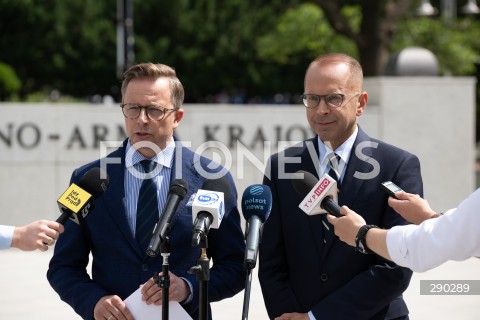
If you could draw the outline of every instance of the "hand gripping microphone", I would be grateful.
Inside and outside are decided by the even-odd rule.
[[[259,244],[261,241],[263,227],[263,223],[267,220],[272,208],[272,196],[270,188],[268,186],[260,184],[250,185],[244,192],[242,199],[242,211],[245,219],[248,223],[246,233],[247,236],[246,241],[246,246],[244,262],[245,267],[252,270],[256,265],[258,249]]]
[[[327,213],[327,212],[337,217],[341,217],[340,208],[337,203],[338,199],[336,183],[336,180],[325,173],[319,181],[315,176],[308,172],[300,170],[296,173],[302,173],[305,177],[302,179],[293,179],[292,182],[294,188],[298,195],[304,198],[298,207],[308,215],[313,215]]]
[[[109,178],[106,172],[97,167],[94,167],[87,171],[79,181],[78,184],[72,183],[68,189],[63,193],[57,201],[61,214],[56,221],[64,225],[69,219],[78,224],[93,210],[95,206],[93,200],[99,197],[107,190],[109,183]]]
[[[182,179],[176,179],[171,185],[169,189],[168,195],[165,206],[158,223],[155,226],[151,240],[146,250],[147,255],[151,257],[155,257],[158,253],[160,249],[161,244],[168,234],[171,228],[171,223],[181,200],[183,199],[187,192],[188,185],[186,181]]]
[[[231,188],[229,182],[224,176],[218,179],[209,179],[204,182],[201,189],[198,190],[193,201],[192,206],[193,235],[191,244],[194,247],[199,245],[202,237],[205,237],[208,233],[210,228],[218,229],[225,213],[225,204],[224,199],[229,199],[231,196]]]

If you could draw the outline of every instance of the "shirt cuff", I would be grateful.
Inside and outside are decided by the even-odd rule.
[[[190,289],[190,295],[183,301],[179,304],[184,305],[190,303],[193,299],[193,287],[192,285],[186,278],[180,277],[182,279],[187,283]]]
[[[310,320],[316,320],[316,319],[312,312],[310,312],[312,311],[308,312],[308,316]]]
[[[13,226],[0,226],[0,249],[7,249],[11,247],[13,238],[14,231],[15,227]]]

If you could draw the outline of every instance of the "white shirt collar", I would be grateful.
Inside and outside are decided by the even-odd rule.
[[[333,150],[327,145],[317,136],[319,149],[319,154],[320,172],[322,172],[322,175],[328,172],[327,168],[328,164],[329,155],[334,152],[340,157],[338,165],[338,169],[342,178],[343,178],[344,172],[352,151],[354,143],[358,134],[358,126],[355,126],[355,129],[351,136],[335,150]]]
[[[143,160],[150,160],[154,161],[160,165],[166,167],[171,168],[173,163],[173,159],[175,147],[175,142],[172,138],[168,143],[165,149],[161,150],[161,152],[157,154],[152,158],[148,159],[141,154],[139,151],[132,147],[130,139],[128,140],[126,148],[126,157],[125,164],[126,168],[130,168],[138,163]]]

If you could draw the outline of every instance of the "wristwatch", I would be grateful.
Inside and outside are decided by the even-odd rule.
[[[363,225],[359,230],[355,239],[356,248],[354,249],[357,251],[364,254],[373,254],[374,252],[367,247],[366,242],[366,237],[367,231],[371,229],[372,228],[378,228],[378,226],[374,225]]]

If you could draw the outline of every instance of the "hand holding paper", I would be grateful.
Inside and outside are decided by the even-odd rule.
[[[137,320],[157,320],[162,319],[162,306],[153,304],[147,305],[142,299],[141,287],[124,300],[127,307],[133,315]],[[172,301],[169,304],[169,316],[171,319],[182,320],[193,320],[189,315],[178,302]]]

